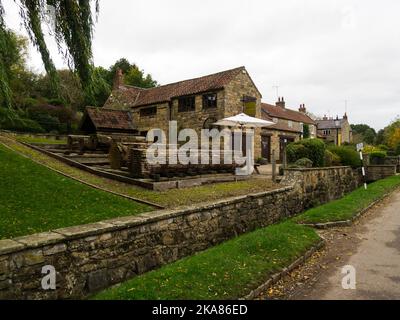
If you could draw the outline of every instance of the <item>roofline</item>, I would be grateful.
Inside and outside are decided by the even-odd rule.
[[[155,87],[149,88],[143,88],[132,86],[127,85],[123,85],[123,86],[135,88],[145,90],[150,90],[152,89],[165,87],[171,85],[173,85],[188,81],[197,80],[205,77],[212,76],[222,73],[243,69],[247,71],[245,67],[243,66],[239,67],[220,71],[213,73],[200,76],[192,78],[182,80],[174,82],[169,83]]]
[[[316,125],[317,124],[316,120],[314,120],[306,114],[300,112],[292,109],[286,109],[289,110],[293,112],[296,112],[304,116],[305,116],[310,119],[310,122],[302,122],[303,123]],[[261,110],[267,113],[269,117],[271,117],[276,118],[272,116],[268,114],[268,113],[263,107],[263,105],[267,105],[273,107],[278,107],[267,103],[263,103],[262,101],[261,106]],[[282,119],[296,121],[301,122],[301,121],[291,119],[287,117],[279,117]],[[279,118],[278,116],[277,118]]]
[[[214,92],[224,90],[224,87],[219,87],[221,88],[216,88],[208,90],[206,90],[191,94],[176,96],[172,96],[170,99],[170,100],[161,100],[157,102],[141,104],[138,104],[131,107],[133,109],[147,106],[151,106],[165,103],[169,103],[173,101],[172,100],[177,99],[183,97],[189,97],[195,95],[202,95],[202,94]]]

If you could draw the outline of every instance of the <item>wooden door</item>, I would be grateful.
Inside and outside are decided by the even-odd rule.
[[[262,152],[262,158],[267,159],[268,162],[271,162],[271,136],[262,136],[261,142]]]

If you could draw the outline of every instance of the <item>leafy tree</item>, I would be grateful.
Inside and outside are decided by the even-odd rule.
[[[376,141],[375,141],[377,145],[383,145],[385,142],[385,133],[384,129],[380,129],[382,130],[379,130],[376,137]]]
[[[397,127],[393,129],[389,134],[387,142],[388,146],[392,148],[392,149],[396,149],[396,148],[400,143],[400,127]]]
[[[375,130],[368,125],[364,124],[357,124],[355,125],[351,125],[351,126],[353,133],[353,139],[356,143],[360,142],[364,142],[370,144],[374,144],[376,139],[377,134]]]
[[[374,129],[370,128],[366,130],[363,135],[364,139],[365,142],[369,144],[374,144],[376,137],[376,133]]]
[[[112,85],[116,73],[118,69],[121,69],[124,75],[124,84],[144,88],[151,88],[157,86],[157,81],[153,80],[151,75],[149,74],[146,75],[142,69],[141,71],[136,64],[132,64],[125,58],[120,58],[115,64],[110,67],[108,76],[106,78],[109,84]]]
[[[26,68],[26,59],[27,55],[28,39],[17,34],[9,30],[5,30],[5,34],[3,34],[7,40],[7,48],[0,53],[2,57],[1,60],[6,79],[7,79],[7,86],[3,85],[0,98],[0,102],[2,106],[11,107],[11,104],[14,104],[19,107],[19,106],[23,105],[23,102],[26,97],[34,94],[33,90],[35,81],[37,80],[37,76]]]
[[[36,90],[41,97],[44,97],[51,103],[49,104],[68,106],[75,110],[82,110],[85,105],[85,98],[80,81],[79,80],[75,73],[67,69],[57,71],[57,76],[60,82],[59,94],[55,94],[51,88],[50,83],[51,83],[51,79],[49,75],[45,75],[40,77],[36,83]],[[59,99],[60,96],[63,99]]]
[[[43,36],[42,23],[48,15],[46,8],[50,5],[54,10],[54,29],[52,32],[60,52],[65,58],[70,68],[78,75],[85,94],[85,99],[87,103],[96,104],[96,96],[102,93],[106,85],[103,79],[98,76],[94,69],[92,58],[92,42],[94,22],[92,8],[92,3],[94,3],[95,13],[99,13],[99,0],[15,0],[16,4],[20,6],[20,14],[22,21],[26,28],[32,42],[38,49],[41,54],[46,71],[50,78],[52,83],[52,87],[55,92],[59,90],[57,75]],[[4,21],[4,9],[0,2],[0,90],[7,106],[11,107],[12,103],[10,86],[7,74],[6,56],[10,52],[9,45],[9,39]]]
[[[311,134],[310,133],[310,128],[308,124],[304,124],[303,127],[303,138],[306,139],[310,138]]]

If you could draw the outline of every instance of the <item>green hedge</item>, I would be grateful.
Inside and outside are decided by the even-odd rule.
[[[325,164],[325,153],[326,147],[323,141],[316,139],[305,139],[289,144],[287,148],[287,157],[289,163],[294,163],[299,160],[305,158],[310,159],[313,163],[313,167],[323,167]]]
[[[325,166],[330,167],[335,166],[339,166],[341,165],[341,161],[340,157],[336,154],[328,150],[326,150],[325,153]]]
[[[385,151],[375,151],[371,153],[370,154],[370,163],[374,165],[380,165],[384,164],[384,160],[387,156],[387,152]]]
[[[352,147],[346,146],[330,146],[329,145],[328,150],[339,157],[341,165],[346,166],[350,166],[354,168],[362,167],[361,166],[362,164],[359,153]]]

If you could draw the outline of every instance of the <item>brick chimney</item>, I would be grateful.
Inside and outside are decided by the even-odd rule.
[[[276,106],[278,107],[285,108],[285,104],[284,97],[280,98],[278,98],[278,102],[276,102]]]
[[[306,114],[307,110],[306,109],[305,104],[301,104],[299,110],[299,112]]]
[[[114,76],[113,89],[115,90],[119,89],[122,84],[123,86],[123,72],[119,67],[116,71],[115,78]]]
[[[324,115],[323,120],[328,120],[328,119],[327,115]]]
[[[348,120],[347,112],[346,112],[343,117],[344,120]]]

